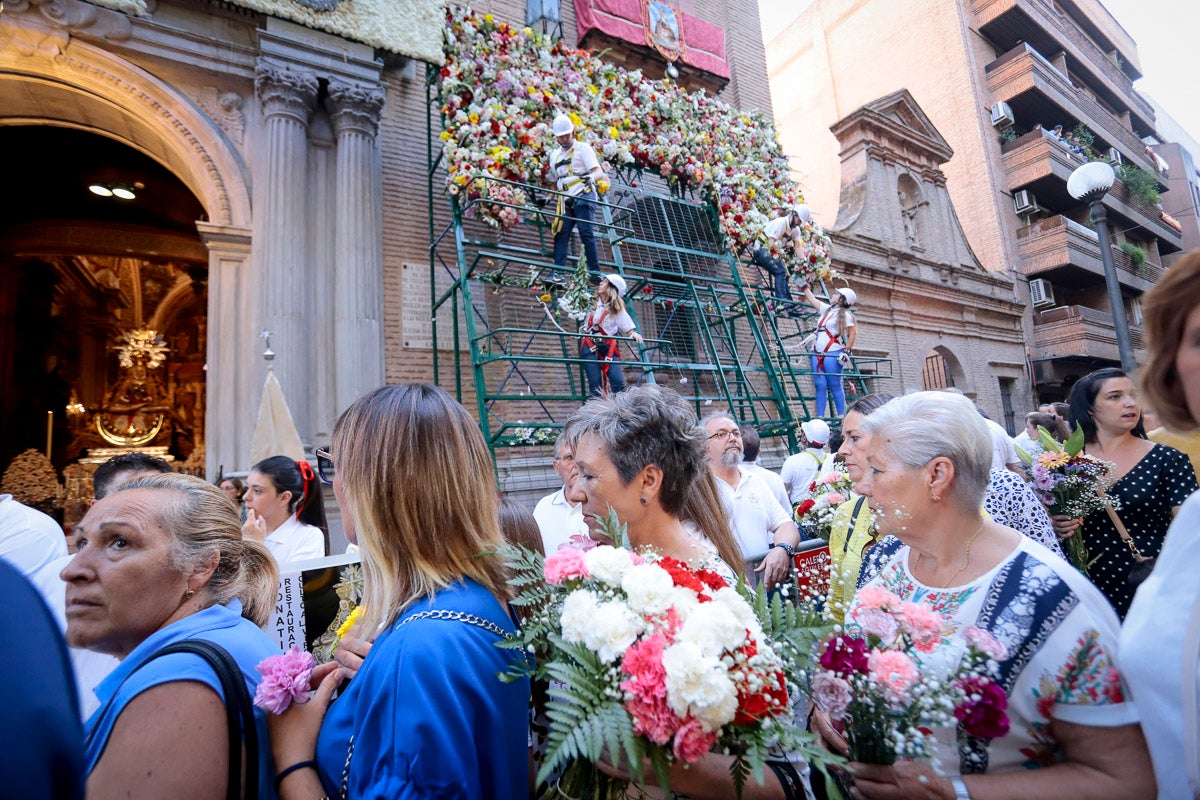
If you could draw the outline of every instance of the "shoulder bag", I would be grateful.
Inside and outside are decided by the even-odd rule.
[[[149,656],[130,672],[125,680],[152,661],[166,655],[180,653],[194,654],[205,660],[217,676],[223,691],[229,746],[226,800],[257,800],[259,792],[259,742],[251,699],[239,666],[230,653],[224,648],[214,643],[199,639],[188,639],[165,646]],[[245,792],[242,791],[242,775],[243,737],[246,757]],[[102,714],[96,718],[101,720],[117,696],[119,685]],[[94,734],[94,728],[87,739],[89,745]]]
[[[1126,579],[1131,586],[1138,586],[1147,579],[1153,570],[1156,558],[1144,556],[1138,548],[1118,515],[1111,505],[1104,506],[1118,533],[1130,550],[1134,559],[1135,563],[1130,569]]]

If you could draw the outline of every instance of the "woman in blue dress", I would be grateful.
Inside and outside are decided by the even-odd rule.
[[[260,628],[274,607],[278,579],[273,560],[262,545],[242,539],[238,515],[221,490],[192,475],[167,474],[135,479],[94,504],[77,527],[78,552],[61,572],[66,588],[67,641],[72,645],[119,657],[120,663],[95,689],[100,705],[85,725],[88,798],[209,798],[226,796],[231,752],[226,720],[225,699],[216,671],[200,656],[188,652],[154,657],[164,647],[185,640],[204,640],[224,648],[235,660],[251,697],[260,678],[254,667],[280,650]],[[263,798],[270,797],[272,775],[263,713],[254,711],[259,742],[258,761],[245,770]]]
[[[527,679],[503,683],[498,676],[517,665],[522,654],[495,646],[514,629],[504,566],[494,552],[504,544],[499,525],[493,467],[483,437],[466,410],[443,390],[427,383],[384,386],[359,399],[337,421],[327,462],[337,464],[332,481],[348,539],[361,548],[364,577],[364,611],[352,636],[374,641],[365,659],[337,700],[330,700],[345,674],[335,662],[318,669],[313,681],[321,681],[313,699],[271,719],[272,749],[279,774],[278,789],[283,800],[312,800],[323,795],[334,798],[515,798],[529,795],[527,731],[530,691]]]

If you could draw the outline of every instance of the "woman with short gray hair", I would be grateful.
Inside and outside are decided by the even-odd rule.
[[[891,766],[852,764],[858,795],[867,798],[985,797],[1132,798],[1153,797],[1154,782],[1137,716],[1116,669],[1118,621],[1101,593],[1063,559],[1027,537],[984,517],[980,512],[992,457],[991,437],[981,417],[967,398],[944,392],[920,392],[891,401],[862,422],[870,435],[865,474],[856,488],[868,498],[882,534],[894,536],[874,547],[868,558],[882,565],[867,585],[882,588],[906,600],[926,603],[947,619],[951,637],[973,625],[990,632],[1005,648],[996,677],[1007,694],[1009,733],[989,740],[974,739],[953,728],[934,729],[941,772],[926,763],[900,761]],[[939,660],[932,656],[919,667],[936,675]],[[852,620],[857,597],[846,616]]]

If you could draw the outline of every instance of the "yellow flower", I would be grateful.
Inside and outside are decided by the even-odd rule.
[[[478,124],[480,118],[477,113],[471,112],[468,117],[469,121],[473,124]]]
[[[494,19],[492,14],[489,13],[484,15],[484,20],[488,25],[493,24]]]
[[[544,303],[548,303],[552,298],[551,294],[545,293],[539,296],[539,300]]]
[[[574,112],[570,112],[569,117],[573,123],[577,128],[582,126],[583,122],[581,118]]]
[[[451,133],[447,130],[443,130],[439,136],[442,141],[448,141],[451,137]]]
[[[615,126],[609,126],[609,132],[610,138],[617,139],[619,136],[619,132]]]
[[[363,613],[363,606],[359,605],[354,608],[343,623],[337,629],[336,634],[339,639],[347,635],[361,617]]]
[[[599,88],[593,84],[587,87],[588,92],[593,95],[597,95],[599,92]]]
[[[753,200],[755,196],[756,192],[754,188],[750,187],[748,190],[748,195],[749,199]]]

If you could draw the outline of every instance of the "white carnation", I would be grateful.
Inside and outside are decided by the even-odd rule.
[[[697,605],[686,618],[677,634],[676,641],[695,644],[704,655],[718,657],[725,651],[734,651],[746,641],[746,627],[726,605],[714,602]]]
[[[606,545],[601,545],[586,552],[585,563],[590,575],[597,579],[614,586],[621,586],[624,575],[633,565],[630,552],[626,550]]]
[[[598,598],[592,591],[581,589],[573,592],[567,596],[563,604],[560,620],[563,638],[569,643],[584,643],[598,605]]]
[[[670,591],[670,604],[675,607],[679,614],[681,619],[686,619],[700,604],[697,595],[693,590],[688,588],[675,586]]]
[[[715,657],[703,654],[698,646],[691,642],[677,642],[664,651],[663,664],[666,674],[667,701],[673,711],[681,717],[692,715],[699,720],[706,731],[713,731],[733,720],[737,709],[737,689],[719,660]]]
[[[601,661],[608,663],[621,656],[634,642],[643,629],[643,620],[623,602],[619,601],[610,601],[597,604],[591,611],[591,617],[583,634],[583,643],[600,657]]]
[[[674,584],[670,574],[660,567],[649,563],[632,566],[624,576],[621,586],[625,593],[630,607],[635,611],[642,614],[661,614],[670,608]]]
[[[751,636],[756,639],[761,639],[763,635],[761,625],[755,612],[751,606],[736,589],[729,587],[717,590],[713,595],[714,602],[728,608],[742,626],[751,631]]]

